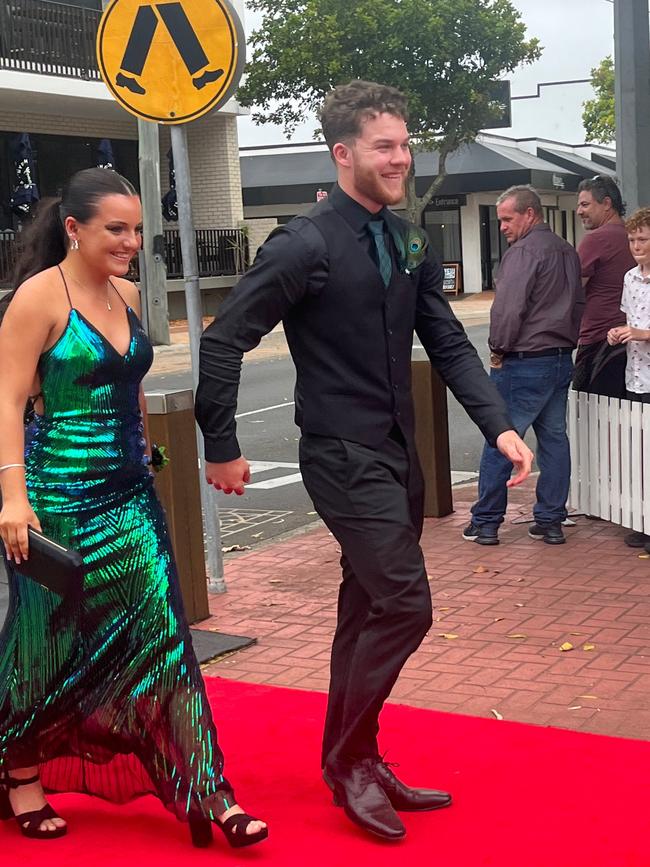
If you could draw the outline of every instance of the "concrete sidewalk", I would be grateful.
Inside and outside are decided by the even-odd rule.
[[[650,735],[650,559],[622,544],[625,529],[580,517],[575,527],[566,529],[567,545],[554,547],[527,537],[535,479],[511,494],[511,504],[498,547],[484,548],[459,537],[476,494],[475,484],[455,489],[455,513],[447,518],[426,520],[423,543],[435,609],[435,623],[421,647],[409,661],[393,692],[390,700],[445,711],[561,727],[602,734],[648,739]],[[305,531],[242,555],[226,557],[227,594],[210,597],[212,617],[202,627],[258,637],[258,645],[208,664],[205,673],[240,680],[318,690],[327,690],[329,650],[335,623],[335,606],[339,575],[337,544],[320,523]]]

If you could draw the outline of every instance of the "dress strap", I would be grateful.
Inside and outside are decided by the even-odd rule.
[[[117,288],[113,282],[109,279],[109,283],[112,287],[126,308],[129,309],[129,305],[126,302]]]
[[[57,267],[61,275],[65,289],[69,304],[71,309],[73,309],[73,305],[71,299],[66,279],[63,271],[60,265],[57,264]]]

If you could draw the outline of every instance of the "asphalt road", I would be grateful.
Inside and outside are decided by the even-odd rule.
[[[272,538],[317,519],[311,502],[301,482],[298,466],[298,432],[293,419],[293,394],[295,375],[291,358],[282,356],[244,362],[237,415],[238,435],[243,453],[252,464],[253,479],[244,496],[218,494],[222,527],[222,541],[224,546],[238,545],[247,546]],[[451,461],[454,482],[466,480],[468,474],[477,474],[483,443],[482,437],[453,396],[448,394]],[[145,390],[191,388],[191,378],[189,372],[147,376]],[[467,328],[468,335],[487,365],[487,324]],[[424,352],[416,350],[416,357]]]

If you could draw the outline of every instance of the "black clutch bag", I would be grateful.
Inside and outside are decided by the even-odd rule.
[[[47,589],[63,597],[71,597],[79,594],[82,590],[84,573],[82,556],[76,551],[65,547],[29,527],[28,531],[29,549],[29,558],[18,565],[12,563],[13,568],[19,573],[37,582]]]

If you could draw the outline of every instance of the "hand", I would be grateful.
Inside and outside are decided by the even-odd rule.
[[[245,457],[241,456],[233,461],[221,463],[205,462],[205,474],[207,482],[212,485],[218,490],[222,490],[226,494],[235,493],[239,495],[244,494],[245,486],[250,480],[250,466]]]
[[[610,346],[618,345],[619,341],[619,332],[621,331],[621,327],[617,327],[610,329],[607,333],[607,341]]]
[[[619,344],[626,344],[632,341],[645,341],[650,340],[650,331],[638,328],[631,327],[626,325],[617,327],[610,330],[607,335],[607,340],[610,345]]]
[[[5,546],[7,557],[11,562],[12,558],[17,565],[29,557],[29,547],[27,529],[29,525],[41,533],[41,524],[28,502],[24,500],[21,504],[6,503],[0,512],[0,535]]]
[[[501,369],[503,365],[503,355],[500,354],[491,350],[490,353],[490,359],[489,364],[491,369]]]
[[[517,472],[516,476],[510,479],[507,483],[507,487],[513,487],[522,483],[529,475],[531,471],[533,458],[533,453],[514,430],[508,430],[499,435],[496,441],[496,446],[501,453],[512,462]]]

